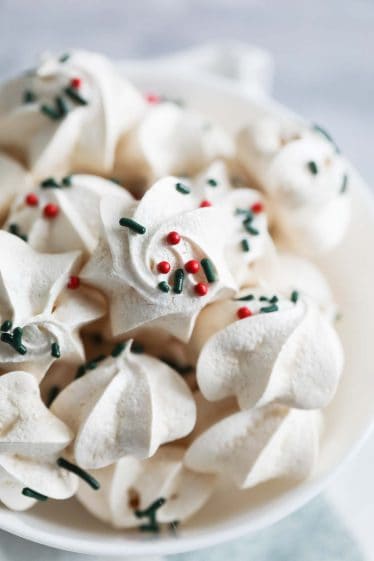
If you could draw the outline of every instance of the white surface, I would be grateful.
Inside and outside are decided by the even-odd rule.
[[[367,389],[373,381],[372,369],[369,365],[374,362],[374,349],[370,348],[374,302],[365,298],[374,283],[374,256],[365,243],[372,241],[374,233],[372,200],[357,180],[353,223],[344,247],[334,253],[334,257],[323,261],[322,265],[334,287],[345,314],[339,328],[345,344],[348,360],[345,378],[335,401],[329,410],[326,435],[323,443],[321,460],[312,480],[292,488],[282,484],[271,484],[249,492],[222,494],[184,529],[178,539],[171,536],[165,536],[152,542],[137,534],[131,537],[108,530],[83,513],[74,503],[63,506],[51,503],[37,508],[24,516],[0,510],[0,525],[20,535],[52,545],[83,552],[114,555],[176,552],[220,542],[263,527],[286,515],[321,490],[341,460],[347,456],[366,430],[372,418],[372,399]],[[175,81],[175,75],[163,71],[145,72],[140,69],[133,72],[142,87],[186,98],[191,104],[217,115],[226,117],[227,125],[236,127],[243,119],[243,115],[255,109],[248,99],[226,83],[221,86],[201,77],[197,81],[184,76]],[[358,323],[361,327],[360,333],[354,328]],[[231,109],[223,115],[222,108]],[[350,262],[345,258],[348,253],[351,257]]]

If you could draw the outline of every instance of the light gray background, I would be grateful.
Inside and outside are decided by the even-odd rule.
[[[157,54],[219,39],[234,39],[259,44],[274,53],[276,67],[275,96],[305,116],[326,126],[369,182],[374,183],[374,169],[372,165],[374,138],[373,130],[374,76],[374,0],[73,0],[0,0],[0,75],[9,75],[20,69],[32,65],[38,52],[48,49],[59,51],[74,46],[98,50],[118,58],[132,56]]]

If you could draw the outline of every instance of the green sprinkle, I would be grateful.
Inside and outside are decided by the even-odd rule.
[[[250,247],[249,243],[247,239],[242,239],[241,241],[241,245],[242,249],[244,252],[248,252],[250,251]]]
[[[136,354],[142,354],[144,351],[144,346],[140,343],[136,341],[133,341],[131,348],[131,352],[135,353]]]
[[[99,355],[90,361],[86,363],[86,369],[89,370],[93,370],[97,368],[99,362],[105,360],[106,356],[107,355],[102,354],[100,355]]]
[[[32,103],[36,101],[36,95],[30,90],[26,90],[23,94],[23,103],[27,104],[28,103]]]
[[[268,301],[268,297],[264,296],[260,296],[259,299],[259,301]]]
[[[184,279],[185,275],[183,269],[180,268],[175,271],[174,280],[174,286],[173,290],[175,294],[181,294],[183,290],[184,283]]]
[[[148,524],[141,525],[137,528],[142,532],[146,532],[159,533],[160,531],[160,527],[158,523],[152,523]]]
[[[246,219],[243,223],[244,228],[245,226],[246,231],[252,235],[259,235],[259,230],[255,228],[251,225],[251,220],[253,219]]]
[[[68,60],[69,60],[71,55],[69,53],[65,53],[59,57],[59,61],[60,63],[64,63]]]
[[[51,346],[51,356],[55,358],[60,358],[61,356],[60,347],[58,343],[57,342],[53,342]]]
[[[249,221],[253,219],[253,214],[251,210],[247,209],[240,208],[236,208],[235,210],[235,214],[238,215],[244,215],[246,216],[246,220]]]
[[[218,183],[218,181],[217,180],[213,178],[209,178],[208,180],[207,178],[207,184],[213,187],[217,187]]]
[[[78,379],[82,377],[86,372],[86,367],[83,363],[83,365],[79,366],[76,372],[75,380],[76,379]]]
[[[51,405],[58,395],[60,391],[59,387],[55,385],[53,385],[50,389],[47,400],[47,407],[50,407]]]
[[[70,87],[65,88],[64,92],[71,100],[81,105],[88,105],[88,101],[81,96],[77,91],[76,89],[69,86]]]
[[[1,325],[0,330],[6,332],[12,329],[12,321],[10,320],[5,320]]]
[[[275,294],[269,301],[270,303],[274,304],[278,302],[278,298]]]
[[[235,301],[250,301],[255,299],[254,295],[253,294],[249,294],[244,296],[243,296],[239,298],[235,299]]]
[[[5,332],[1,333],[0,340],[8,344],[17,352],[22,355],[26,355],[27,351],[26,347],[22,343],[22,336],[23,332],[22,328],[18,327],[13,330],[13,333]]]
[[[344,174],[342,183],[340,191],[341,194],[343,194],[347,191],[348,183],[348,175],[346,174]]]
[[[45,188],[60,188],[60,186],[58,182],[52,177],[48,177],[40,183],[40,187]]]
[[[154,501],[150,506],[143,510],[135,510],[134,515],[138,518],[142,518],[147,517],[154,513],[166,503],[166,499],[161,497]]]
[[[278,306],[276,304],[272,304],[272,305],[260,308],[260,313],[268,313],[275,312],[279,310]]]
[[[22,491],[22,495],[36,500],[42,502],[44,502],[48,500],[48,498],[47,496],[37,492],[27,487],[24,487]]]
[[[62,118],[66,116],[69,110],[68,111],[68,107],[64,99],[60,96],[58,96],[57,98],[56,96],[55,102],[57,109],[61,117]]]
[[[65,187],[70,187],[72,184],[72,175],[70,175],[62,178],[62,185]]]
[[[116,344],[112,350],[111,355],[114,359],[115,358],[121,355],[121,353],[125,350],[126,346],[126,342],[121,342],[117,344]]]
[[[207,280],[210,284],[216,281],[218,277],[217,276],[214,266],[210,259],[206,258],[201,259],[201,264]]]
[[[165,293],[168,293],[170,290],[170,288],[167,282],[165,281],[163,281],[158,284],[158,286],[159,290]]]
[[[122,185],[121,184],[120,180],[116,179],[118,178],[112,177],[108,179],[110,180],[110,181],[118,185]]]
[[[315,161],[309,161],[307,164],[309,170],[313,175],[317,175],[318,173],[318,167]]]
[[[41,104],[40,110],[42,113],[52,120],[60,120],[62,117],[61,113],[53,108],[47,105],[43,104],[42,106]]]
[[[18,237],[24,241],[27,242],[27,238],[28,239],[26,235],[22,234],[18,225],[14,223],[11,223],[8,228],[9,233],[10,233]]]
[[[73,473],[79,477],[89,485],[92,489],[96,490],[100,490],[100,483],[91,475],[78,466],[69,462],[65,458],[60,457],[57,461],[57,465],[62,468]]]
[[[191,191],[189,187],[180,182],[177,182],[175,186],[177,191],[183,194],[189,194]]]
[[[130,218],[129,218],[124,217],[119,220],[119,224],[124,227],[128,228],[134,232],[140,234],[145,234],[146,230],[146,228],[140,224]]]
[[[293,303],[297,303],[299,296],[299,292],[295,290],[291,293],[290,299]]]
[[[319,133],[334,146],[336,152],[340,154],[340,150],[335,141],[329,132],[325,129],[317,124],[312,125],[312,129]]]

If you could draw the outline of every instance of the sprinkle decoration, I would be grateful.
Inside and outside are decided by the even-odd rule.
[[[145,93],[145,98],[148,103],[152,105],[157,104],[161,102],[161,97],[158,95],[154,93],[147,93],[146,95]]]
[[[194,290],[197,295],[201,297],[206,295],[208,292],[208,286],[206,283],[200,282],[194,286]]]
[[[44,502],[48,500],[48,497],[31,489],[32,488],[24,487],[22,491],[22,495],[36,500],[42,502]]]
[[[255,228],[251,225],[252,218],[246,218],[248,219],[244,220],[243,224],[247,232],[255,236],[255,235],[259,235],[259,230]]]
[[[177,182],[175,186],[177,191],[182,194],[190,194],[191,191],[189,187],[180,182]]]
[[[10,345],[17,353],[24,356],[27,352],[27,348],[23,345],[22,341],[23,331],[21,327],[16,327],[12,333],[6,332],[1,333],[0,340]]]
[[[76,89],[70,86],[66,88],[65,87],[64,93],[74,102],[78,104],[83,106],[88,105],[88,101],[80,95]]]
[[[44,217],[49,219],[53,219],[57,217],[59,213],[59,206],[55,204],[51,203],[49,203],[44,207],[43,212]]]
[[[200,204],[200,208],[207,208],[212,206],[212,203],[211,202],[207,200],[203,200]]]
[[[175,294],[181,294],[183,291],[184,281],[185,275],[183,269],[180,268],[175,271],[174,280],[174,286],[173,290]]]
[[[159,290],[164,293],[168,293],[170,291],[170,287],[166,281],[161,281],[158,285]]]
[[[67,284],[67,288],[73,290],[78,289],[80,286],[80,279],[78,276],[72,275],[71,277],[70,275],[69,281]]]
[[[250,210],[255,214],[259,214],[264,211],[264,206],[262,202],[258,201],[252,205]]]
[[[255,299],[254,295],[253,294],[249,294],[244,296],[243,296],[234,300],[238,301],[251,301]]]
[[[195,274],[199,271],[200,267],[200,263],[196,260],[190,260],[185,264],[185,268],[186,272],[191,274]]]
[[[97,356],[85,364],[87,370],[93,370],[97,368],[98,364],[104,360],[105,360],[106,356],[103,354]]]
[[[348,183],[348,179],[349,179],[347,174],[344,174],[342,184],[340,189],[340,193],[343,194],[347,191]]]
[[[277,303],[279,299],[278,298],[275,294],[270,300],[269,298],[269,302],[273,304]]]
[[[248,252],[250,251],[250,247],[249,243],[247,239],[243,239],[242,241],[241,239],[241,245],[242,249],[244,252]]]
[[[172,245],[176,245],[180,243],[181,239],[181,238],[178,232],[174,231],[170,231],[166,238],[168,244]]]
[[[25,90],[23,94],[23,103],[28,104],[28,103],[32,103],[36,101],[36,97],[35,93],[30,90]]]
[[[27,242],[28,238],[27,235],[22,234],[20,229],[18,225],[15,223],[11,223],[8,228],[9,233],[10,233],[18,237],[24,241]]]
[[[278,306],[275,304],[270,304],[272,305],[260,308],[260,313],[270,313],[275,312],[279,310]]]
[[[144,352],[144,348],[142,344],[134,340],[131,347],[131,352],[135,353],[136,354],[141,354]]]
[[[201,260],[201,265],[202,267],[208,283],[212,283],[216,281],[217,279],[217,275],[213,264],[209,258],[205,258]]]
[[[218,186],[218,182],[217,180],[213,178],[209,178],[208,180],[207,178],[207,184],[211,186],[212,187],[216,187]]]
[[[162,261],[157,264],[157,271],[161,274],[168,274],[170,271],[171,267],[169,262],[165,261]]]
[[[293,303],[297,303],[299,296],[299,292],[295,290],[291,293],[290,299]]]
[[[131,218],[124,217],[119,220],[119,224],[124,227],[126,227],[135,233],[143,235],[146,232],[146,228],[137,222],[131,219]]]
[[[68,111],[68,107],[63,97],[59,96],[58,95],[55,99],[55,102],[56,106],[61,118],[65,117],[67,114],[69,110]]]
[[[49,408],[60,392],[60,390],[58,386],[54,385],[50,388],[47,399],[47,407]]]
[[[126,347],[126,343],[125,342],[121,342],[114,346],[113,350],[112,348],[111,356],[114,358],[116,358],[122,354]]]
[[[74,464],[61,457],[57,459],[57,465],[62,468],[75,474],[89,485],[92,489],[96,490],[100,490],[100,484],[94,477],[78,466]]]
[[[317,175],[318,173],[318,167],[315,161],[309,161],[307,164],[307,166],[309,170],[312,175]]]
[[[56,179],[52,177],[48,177],[40,183],[40,187],[45,188],[60,188],[60,186]]]
[[[244,319],[249,317],[253,315],[252,311],[247,307],[245,306],[241,307],[237,310],[237,317],[240,319]]]
[[[139,531],[147,531],[157,533],[160,531],[160,526],[157,520],[157,511],[166,503],[166,499],[161,497],[155,501],[147,508],[143,510],[138,510],[140,509],[134,511],[135,516],[139,519],[148,518],[148,523],[143,525],[139,526]]]
[[[312,124],[312,129],[320,134],[334,146],[336,153],[340,153],[340,150],[335,141],[329,132],[324,128],[317,124]]]
[[[59,344],[57,342],[53,342],[51,346],[51,356],[55,358],[59,358],[61,357],[61,353]]]
[[[1,325],[0,330],[6,332],[12,329],[12,321],[10,320],[5,320]]]
[[[30,193],[26,195],[25,200],[26,205],[29,206],[33,207],[38,206],[39,202],[39,200],[38,196],[34,193]]]
[[[59,112],[58,108],[57,110],[52,107],[48,105],[44,104],[40,107],[40,111],[51,120],[59,120],[64,116]]]
[[[60,63],[64,63],[69,60],[71,55],[68,53],[64,53],[64,54],[60,56],[59,61]]]
[[[62,186],[66,187],[70,187],[72,184],[72,176],[70,175],[62,178]]]
[[[81,87],[82,83],[82,79],[78,77],[75,77],[70,80],[70,86],[75,89],[79,89]]]

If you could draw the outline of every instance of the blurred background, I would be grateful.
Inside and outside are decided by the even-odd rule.
[[[259,45],[272,53],[275,61],[275,97],[303,115],[327,127],[367,180],[374,183],[374,170],[371,164],[374,141],[374,0],[205,0],[0,0],[0,77],[8,76],[33,64],[37,55],[43,50],[62,51],[74,46],[100,51],[119,59],[126,57],[152,56],[204,43],[233,39]]]

